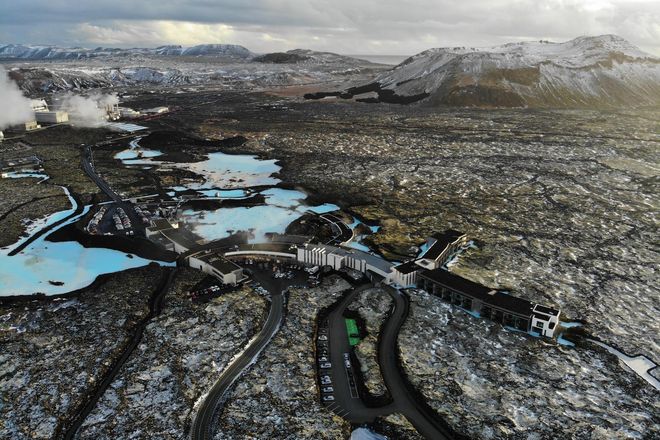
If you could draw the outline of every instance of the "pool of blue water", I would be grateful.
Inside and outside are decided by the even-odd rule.
[[[287,226],[308,211],[319,213],[331,212],[340,208],[333,204],[326,204],[315,206],[307,206],[304,201],[306,194],[299,191],[276,188],[271,188],[260,192],[266,199],[266,205],[247,207],[220,208],[212,211],[203,211],[188,209],[181,212],[181,220],[195,233],[207,241],[226,237],[235,232],[242,231],[252,232],[251,242],[261,242],[266,240],[266,233],[284,233]]]
[[[147,265],[152,261],[113,250],[101,248],[85,248],[77,242],[47,242],[43,236],[33,242],[17,255],[8,256],[9,252],[24,240],[0,251],[0,296],[25,295],[40,293],[51,295],[66,293],[89,285],[101,274],[111,273]],[[50,215],[43,225],[51,224],[71,214],[70,209]],[[76,221],[89,211],[88,205],[81,215],[73,218],[56,229]],[[62,285],[55,285],[50,282],[63,283]]]

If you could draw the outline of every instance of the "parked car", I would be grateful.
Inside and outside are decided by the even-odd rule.
[[[332,383],[329,375],[323,375],[325,376],[321,376],[321,383],[324,385],[328,385]]]
[[[325,369],[330,369],[331,367],[331,363],[329,362],[324,362],[320,363],[320,368]]]
[[[333,395],[325,395],[327,396],[323,396],[322,399],[324,401],[334,401],[335,399]]]
[[[334,390],[332,386],[326,386],[328,387],[323,387],[321,391],[324,393],[333,393]]]

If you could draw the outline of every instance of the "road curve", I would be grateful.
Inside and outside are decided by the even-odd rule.
[[[214,418],[226,393],[241,375],[256,359],[279,329],[284,313],[284,293],[273,295],[268,317],[262,329],[241,354],[233,360],[220,376],[208,393],[200,405],[192,423],[191,440],[208,440],[213,438]]]
[[[397,408],[413,425],[419,433],[428,439],[439,440],[464,438],[460,435],[456,434],[438,414],[424,402],[416,398],[416,392],[404,376],[399,367],[399,353],[397,341],[399,332],[409,312],[409,299],[404,293],[389,286],[384,286],[384,290],[391,296],[394,302],[394,308],[381,333],[378,350],[378,358],[382,376],[386,385],[394,399]]]

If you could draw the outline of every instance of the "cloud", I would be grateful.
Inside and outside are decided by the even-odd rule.
[[[259,52],[282,50],[299,47],[350,53],[411,54],[431,47],[448,46],[476,46],[493,45],[511,41],[547,39],[562,41],[581,35],[618,34],[646,50],[660,56],[660,3],[656,0],[465,0],[292,0],[182,0],[143,1],[137,8],[134,0],[97,0],[93,2],[75,2],[71,0],[23,0],[19,2],[4,2],[0,8],[0,38],[7,41],[51,43],[60,44],[138,46],[165,44],[237,43]]]

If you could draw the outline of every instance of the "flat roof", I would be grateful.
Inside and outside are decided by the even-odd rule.
[[[242,244],[238,246],[238,250],[243,252],[248,251],[276,252],[292,254],[294,255],[297,254],[297,250],[295,249],[295,245],[288,243],[257,243],[253,244]],[[231,253],[231,250],[227,251]],[[294,249],[291,247],[294,246]]]
[[[161,231],[170,229],[174,229],[174,227],[167,219],[161,218],[155,218],[157,219],[152,219],[152,224],[150,227],[151,230],[157,231]]]
[[[423,268],[416,264],[415,260],[412,260],[405,263],[403,263],[394,267],[394,269],[403,274],[409,274],[421,269]]]
[[[422,256],[422,258],[425,258],[433,260],[437,259],[440,255],[448,246],[456,241],[466,234],[452,229],[448,229],[442,233],[437,233],[430,237],[436,240]]]
[[[466,295],[481,301],[487,305],[506,310],[512,313],[528,317],[532,315],[534,304],[527,300],[506,294],[498,290],[487,287],[480,284],[453,274],[443,268],[439,268],[428,271],[423,271],[420,276],[442,286]]]
[[[214,269],[218,270],[221,274],[228,274],[236,270],[243,269],[238,265],[215,252],[209,251],[205,251],[204,253],[192,255],[194,257],[211,265]]]
[[[160,230],[160,233],[172,242],[179,245],[184,247],[190,250],[194,249],[200,245],[197,242],[188,237],[185,230],[171,228],[166,230]]]

